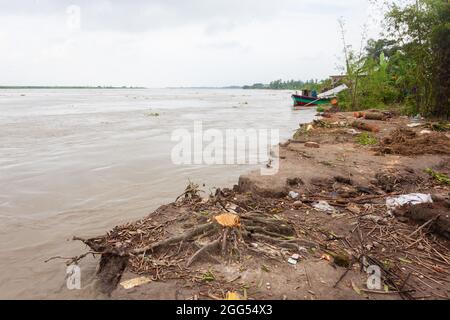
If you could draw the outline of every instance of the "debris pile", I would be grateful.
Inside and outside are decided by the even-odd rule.
[[[360,114],[357,127],[352,113],[330,113],[328,117],[300,127],[293,139],[280,146],[280,170],[275,176],[261,176],[255,172],[241,177],[234,189],[217,189],[214,195],[202,198],[200,186],[191,182],[174,203],[161,207],[143,219],[116,227],[105,235],[88,239],[74,237],[89,246],[89,252],[78,257],[69,259],[67,263],[77,263],[88,254],[100,255],[96,286],[99,291],[109,294],[116,289],[124,272],[132,272],[136,279],[122,281],[123,289],[150,286],[156,282],[178,279],[177,285],[190,288],[193,299],[272,299],[358,298],[450,299],[450,186],[447,182],[450,171],[450,140],[445,131],[420,134],[421,125],[407,128],[410,120],[389,112],[371,112]],[[381,271],[381,287],[374,289],[367,286],[367,273],[375,267]],[[374,147],[358,143],[357,136],[361,134],[359,130],[369,130],[375,139]]]
[[[427,134],[417,134],[417,132],[410,129],[402,128],[398,128],[392,132],[389,136],[383,139],[378,150],[384,154],[396,154],[409,156],[413,155],[432,154],[441,154],[450,155],[450,138],[445,135],[435,132]]]

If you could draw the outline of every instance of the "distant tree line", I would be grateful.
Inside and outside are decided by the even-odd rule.
[[[245,89],[260,89],[283,90],[305,90],[303,89],[320,91],[323,88],[330,85],[329,80],[321,80],[313,79],[304,81],[300,80],[290,80],[284,81],[281,79],[270,82],[269,84],[257,83],[252,85],[248,85],[243,87]]]

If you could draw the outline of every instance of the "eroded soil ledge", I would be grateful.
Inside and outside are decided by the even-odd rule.
[[[198,196],[197,187],[192,183],[178,201],[161,207],[141,220],[116,227],[105,235],[89,239],[76,238],[101,256],[97,275],[96,288],[110,297],[120,299],[224,299],[229,291],[249,299],[450,299],[450,214],[449,184],[429,172],[450,175],[450,133],[432,131],[425,122],[412,125],[410,119],[386,112],[373,117],[381,120],[355,120],[354,113],[333,113],[311,124],[301,126],[293,139],[280,146],[280,171],[274,176],[262,176],[256,171],[240,177],[239,182],[233,189],[218,189],[215,194],[206,199]],[[390,211],[386,206],[386,198],[409,193],[432,194],[433,204],[407,205]],[[381,270],[381,288],[367,287],[367,267],[373,265]],[[143,283],[127,290],[118,283],[143,276]],[[225,213],[232,218],[224,226],[216,217]]]

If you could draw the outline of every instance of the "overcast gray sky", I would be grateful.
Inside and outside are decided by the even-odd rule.
[[[179,86],[217,86],[250,84],[256,82],[267,82],[277,79],[300,79],[323,78],[338,72],[337,65],[342,64],[342,47],[338,25],[338,17],[345,17],[348,42],[359,48],[362,26],[367,22],[369,35],[376,35],[378,31],[376,10],[370,6],[367,0],[145,0],[71,0],[20,0],[14,1],[0,0],[0,85],[138,85],[152,87]]]

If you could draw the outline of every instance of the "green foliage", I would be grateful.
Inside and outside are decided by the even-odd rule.
[[[363,132],[357,136],[356,141],[359,144],[365,146],[370,145],[374,145],[378,143],[378,142],[377,138],[370,134],[366,132]]]
[[[243,86],[243,89],[260,89],[283,90],[316,90],[317,92],[322,91],[326,89],[331,89],[331,84],[329,79],[325,80],[321,80],[313,79],[305,81],[299,80],[292,80],[284,81],[280,79],[271,82],[268,84],[257,83],[252,85]]]
[[[450,122],[445,122],[441,121],[441,122],[434,123],[430,123],[426,125],[426,126],[434,131],[447,132],[449,132],[450,130]]]
[[[206,282],[210,282],[215,281],[216,278],[215,277],[214,272],[213,274],[212,269],[209,269],[209,270],[202,274],[201,279],[202,277],[202,281]]]
[[[450,116],[450,5],[448,1],[438,0],[418,0],[414,3],[399,6],[395,0],[387,0],[388,8],[385,21],[384,38],[375,40],[371,39],[367,41],[365,52],[355,52],[351,47],[346,45],[344,25],[341,21],[342,36],[346,61],[345,61],[347,76],[345,81],[350,90],[340,94],[340,106],[349,110],[376,108],[394,104],[404,104],[406,113],[438,116],[439,117]]]
[[[324,112],[325,111],[324,107],[320,106],[319,105],[316,109],[317,112]]]
[[[450,186],[450,178],[446,175],[445,174],[436,172],[429,168],[425,169],[424,171],[427,173],[434,179],[440,183],[445,184],[449,184]]]

